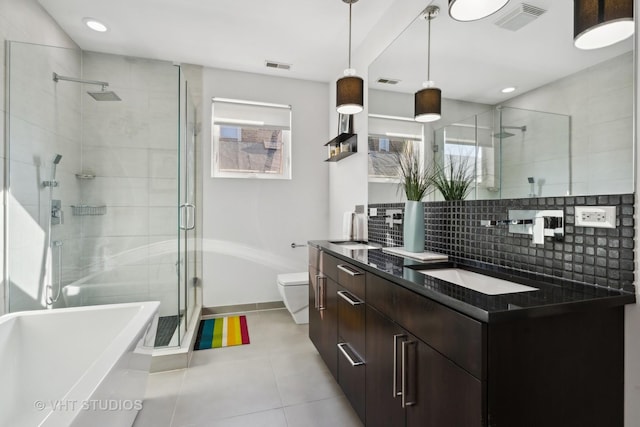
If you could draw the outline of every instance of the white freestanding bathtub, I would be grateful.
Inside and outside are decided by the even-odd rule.
[[[156,332],[159,301],[80,307],[12,313],[0,317],[0,426],[35,427],[131,426],[142,405]]]

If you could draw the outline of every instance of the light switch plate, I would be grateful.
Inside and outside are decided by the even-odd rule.
[[[583,227],[606,228],[616,228],[616,206],[575,206],[575,225]]]

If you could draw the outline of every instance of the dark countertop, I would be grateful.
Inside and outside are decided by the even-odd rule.
[[[454,260],[447,262],[424,262],[384,252],[380,249],[361,249],[351,250],[325,240],[315,240],[309,244],[356,266],[363,269],[483,322],[492,323],[508,320],[553,315],[571,312],[603,309],[635,303],[636,298],[634,293],[550,277],[549,281],[530,278],[534,275],[494,266],[490,269],[484,269]],[[415,269],[446,268],[455,267],[538,288],[539,290],[512,294],[488,295],[442,280],[421,273]]]

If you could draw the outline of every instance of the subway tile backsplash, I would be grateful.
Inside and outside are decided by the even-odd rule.
[[[559,278],[630,291],[634,291],[634,194],[581,196],[473,201],[425,202],[425,250],[444,253],[460,263],[488,268],[501,268],[512,269],[516,273],[542,279]],[[500,220],[508,218],[508,211],[513,209],[532,210],[543,210],[556,209],[564,211],[565,225],[565,234],[561,242],[547,236],[543,245],[532,244],[531,235],[511,234],[506,226],[490,227],[481,226],[481,220]],[[369,204],[377,210],[378,215],[368,219],[368,231],[369,241],[388,246],[402,246],[402,225],[390,227],[385,223],[384,213],[388,209],[404,209],[404,203]],[[599,206],[616,206],[616,229],[609,229],[575,226],[575,206]]]

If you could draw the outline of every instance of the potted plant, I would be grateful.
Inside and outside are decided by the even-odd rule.
[[[420,151],[408,145],[406,149],[398,153],[398,167],[400,179],[399,188],[403,190],[407,199],[405,206],[403,222],[403,229],[404,249],[410,252],[424,252],[424,246],[425,232],[424,223],[424,205],[422,201],[425,196],[432,191],[433,179],[431,170],[422,166],[424,163],[420,157]]]
[[[457,200],[464,200],[471,190],[475,179],[472,169],[468,163],[468,157],[460,156],[448,156],[443,165],[436,167],[431,179],[433,186],[440,191],[446,201]]]

